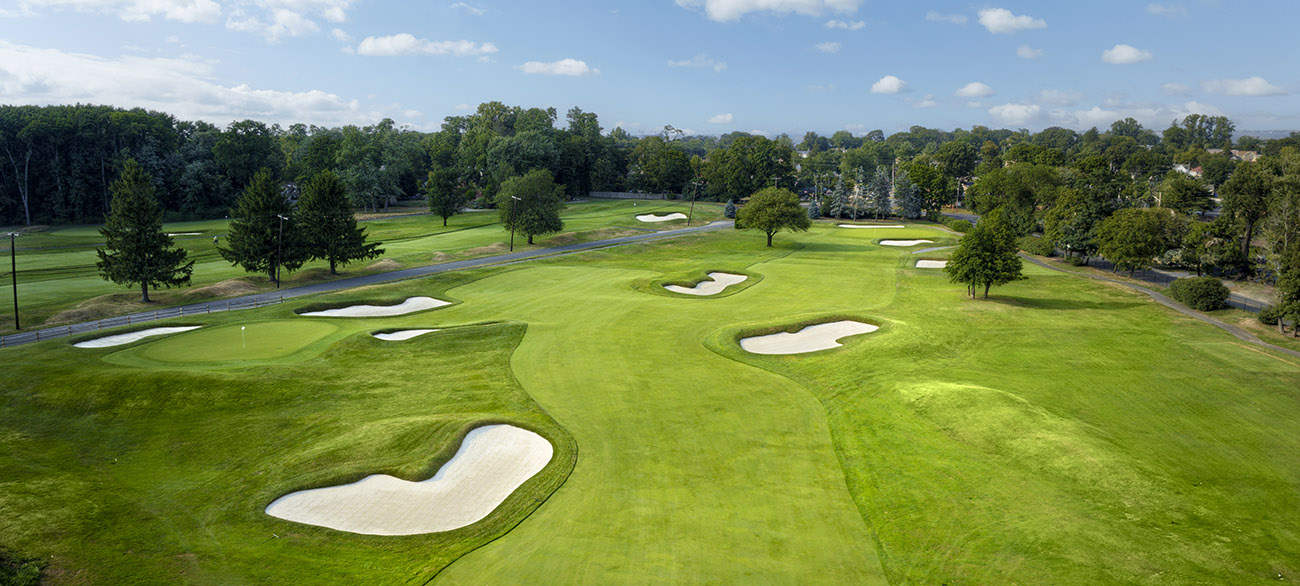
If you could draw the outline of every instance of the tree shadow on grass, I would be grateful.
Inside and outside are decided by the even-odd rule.
[[[1040,298],[991,294],[987,301],[1009,306],[1033,309],[1062,310],[1114,310],[1125,309],[1139,306],[1142,303],[1123,301],[1090,301],[1074,299],[1054,298]]]

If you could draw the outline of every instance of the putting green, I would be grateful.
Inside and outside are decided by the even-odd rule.
[[[251,322],[195,331],[188,335],[175,336],[139,347],[138,356],[143,359],[167,363],[216,363],[238,361],[264,361],[282,359],[300,352],[317,342],[339,331],[339,327],[329,322],[294,320],[253,321]]]

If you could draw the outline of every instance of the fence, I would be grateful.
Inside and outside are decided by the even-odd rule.
[[[256,297],[248,299],[239,299],[168,308],[153,311],[72,324],[6,336],[0,336],[0,348],[18,345],[79,334],[161,320],[181,317],[250,309],[283,303],[284,299],[283,294],[272,297]]]
[[[592,198],[611,199],[630,199],[653,200],[665,200],[669,199],[671,194],[654,194],[642,193],[620,192],[590,192],[588,196]]]

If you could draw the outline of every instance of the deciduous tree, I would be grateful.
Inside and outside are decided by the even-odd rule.
[[[502,184],[496,200],[501,220],[506,230],[515,231],[526,236],[528,244],[534,244],[534,236],[558,232],[564,228],[559,214],[563,206],[563,186],[556,184],[550,171],[542,169],[536,169],[522,176],[508,179]]]
[[[739,210],[737,217],[737,227],[762,231],[767,236],[767,247],[772,246],[773,236],[781,230],[806,231],[812,223],[800,206],[798,197],[792,191],[782,188],[768,187],[754,194],[746,206]]]
[[[967,293],[974,299],[979,288],[983,287],[983,296],[987,299],[990,288],[1025,278],[1022,274],[1022,263],[1017,253],[1016,233],[1002,218],[1000,212],[996,211],[987,215],[964,236],[944,269],[949,275],[951,281],[967,284]]]

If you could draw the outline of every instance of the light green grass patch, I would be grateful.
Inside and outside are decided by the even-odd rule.
[[[255,321],[212,328],[205,328],[170,337],[116,354],[110,355],[105,359],[120,363],[131,363],[138,360],[177,365],[223,365],[253,362],[284,362],[305,360],[319,353],[324,348],[319,342],[339,332],[340,327],[328,321],[312,320],[275,320],[271,321]]]

